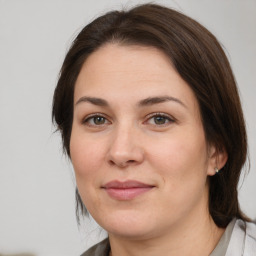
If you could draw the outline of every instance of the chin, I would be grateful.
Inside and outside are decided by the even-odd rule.
[[[127,225],[122,225],[122,224],[117,227],[111,226],[113,227],[110,227],[108,232],[109,236],[113,236],[127,239],[134,240],[145,240],[153,237],[154,232],[152,232],[153,229],[148,228],[150,227],[137,226]]]
[[[134,214],[130,212],[129,213],[119,212],[118,214],[116,213],[110,214],[112,215],[105,216],[104,220],[99,221],[100,224],[109,234],[110,235],[129,238],[138,240],[139,239],[145,239],[150,237],[150,234],[155,233],[156,227],[152,221],[155,218],[152,216],[146,216],[141,214],[135,213]]]

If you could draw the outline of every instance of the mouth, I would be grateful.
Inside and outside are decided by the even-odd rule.
[[[133,180],[129,180],[124,182],[121,182],[116,180],[114,181],[109,182],[102,187],[107,193],[110,197],[116,200],[122,201],[126,201],[131,200],[153,189],[155,186],[148,184],[142,183],[138,181]]]

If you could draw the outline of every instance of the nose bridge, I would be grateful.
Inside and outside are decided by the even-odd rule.
[[[121,123],[117,124],[113,132],[113,135],[109,151],[109,161],[113,164],[123,167],[124,167],[131,164],[137,164],[143,161],[143,151],[142,146],[139,142],[139,128],[134,125],[130,122],[123,122],[125,123]]]

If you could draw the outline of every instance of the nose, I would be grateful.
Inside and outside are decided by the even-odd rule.
[[[131,165],[137,165],[143,162],[144,158],[144,151],[140,140],[139,137],[141,137],[138,131],[137,132],[135,128],[121,128],[121,127],[111,134],[113,135],[109,149],[108,156],[108,160],[109,164],[114,165],[115,165],[121,168],[125,168]]]

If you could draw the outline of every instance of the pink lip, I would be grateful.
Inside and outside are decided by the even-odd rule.
[[[123,182],[121,182],[116,180],[107,183],[101,188],[105,189],[109,196],[114,199],[122,201],[132,200],[134,198],[150,190],[155,187],[151,185],[142,183],[134,180],[130,180]]]

